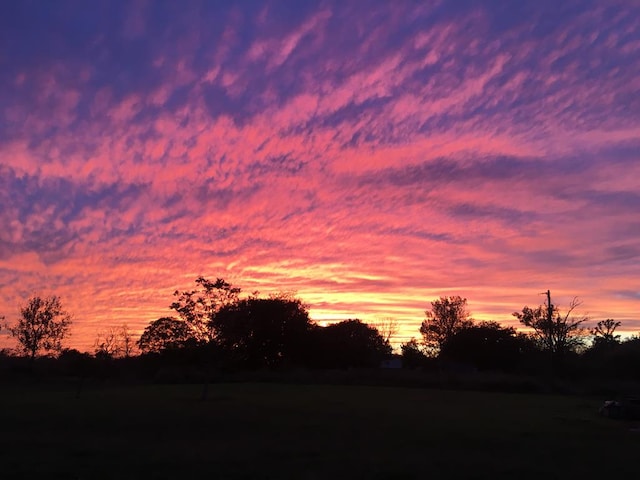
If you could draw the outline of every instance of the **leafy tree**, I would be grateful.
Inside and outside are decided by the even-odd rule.
[[[481,370],[489,370],[512,371],[516,369],[524,354],[533,349],[531,343],[526,335],[517,333],[513,327],[503,327],[497,322],[488,321],[480,323],[458,331],[444,344],[440,353],[440,357],[449,360],[471,364]]]
[[[167,350],[173,350],[197,343],[193,331],[186,322],[170,317],[163,317],[152,322],[146,327],[137,343],[138,346],[143,353],[160,352]]]
[[[590,333],[594,336],[593,348],[599,349],[600,348],[608,348],[616,345],[620,343],[620,335],[615,335],[615,331],[622,323],[613,319],[607,319],[598,322],[595,328],[592,329]]]
[[[425,312],[427,318],[421,323],[420,332],[423,337],[423,342],[426,349],[430,354],[437,354],[442,348],[447,341],[460,331],[473,325],[473,322],[467,309],[467,299],[459,296],[452,296],[448,297],[441,297],[437,300],[431,302],[432,308]]]
[[[237,302],[241,288],[233,287],[229,283],[220,278],[213,282],[201,276],[195,280],[198,287],[193,290],[180,292],[175,290],[174,295],[178,299],[171,304],[170,308],[176,311],[180,317],[193,332],[195,339],[200,342],[209,342],[214,339],[213,320],[218,311]]]
[[[636,381],[640,381],[640,336],[633,336],[615,345],[615,348],[608,348],[600,351],[602,354],[599,359],[598,365],[602,368],[602,372],[608,377],[613,377],[631,379]]]
[[[420,345],[417,339],[411,338],[409,341],[401,345],[401,351],[403,367],[412,369],[425,366],[427,362],[428,358],[422,350]]]
[[[216,341],[236,364],[251,368],[267,367],[272,368],[287,364],[294,364],[300,361],[304,354],[305,344],[311,325],[306,305],[290,295],[275,295],[268,298],[260,298],[253,296],[223,306],[213,317],[212,325]]]
[[[593,337],[591,345],[584,353],[581,357],[580,361],[582,367],[587,369],[593,375],[597,375],[609,377],[614,376],[619,376],[620,372],[624,372],[627,368],[620,368],[620,359],[623,358],[633,352],[633,348],[620,341],[620,335],[615,334],[616,330],[622,323],[609,318],[598,322],[595,327],[590,330],[590,333]],[[622,350],[622,354],[619,354],[618,350]]]
[[[350,319],[322,327],[316,328],[313,333],[315,347],[314,351],[316,358],[311,361],[313,366],[327,368],[372,367],[378,367],[380,363],[392,350],[390,344],[376,328],[356,319]]]
[[[33,361],[40,352],[60,352],[62,348],[62,341],[68,336],[71,322],[71,317],[63,308],[59,297],[53,296],[43,298],[39,296],[33,296],[28,300],[26,305],[20,309],[20,318],[17,324],[9,329],[12,336],[16,338],[19,344],[19,350]]]
[[[585,332],[582,326],[589,318],[585,316],[572,316],[573,311],[581,304],[575,297],[564,314],[559,308],[550,301],[550,292],[547,292],[547,303],[536,308],[525,306],[521,312],[514,312],[513,315],[525,326],[533,330],[532,335],[545,351],[551,353],[552,369],[560,368],[567,354],[575,351],[584,345]]]

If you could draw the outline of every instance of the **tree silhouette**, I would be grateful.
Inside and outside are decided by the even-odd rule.
[[[480,323],[458,331],[444,344],[440,353],[440,358],[457,362],[472,364],[480,370],[512,371],[516,369],[524,354],[532,349],[531,341],[525,335],[516,333],[515,329],[511,327],[503,327],[497,322],[488,321]]]
[[[26,305],[20,309],[20,318],[17,324],[9,329],[12,336],[18,340],[19,350],[33,361],[40,352],[61,352],[63,339],[68,336],[71,322],[71,317],[63,308],[59,297],[53,296],[43,298],[39,296],[33,296],[28,300]]]
[[[95,355],[104,357],[115,358],[120,357],[127,358],[132,355],[135,344],[132,335],[126,324],[118,327],[112,327],[98,332],[96,339],[94,343]]]
[[[174,295],[178,299],[171,304],[170,308],[176,311],[180,317],[193,332],[195,339],[200,342],[210,342],[215,337],[212,320],[219,310],[236,302],[241,289],[233,286],[219,277],[213,282],[201,276],[195,281],[198,286],[195,290],[179,292],[175,290]]]
[[[473,322],[467,309],[467,299],[459,296],[451,296],[449,297],[441,297],[437,300],[431,302],[432,308],[425,312],[427,318],[421,323],[420,332],[423,337],[424,346],[429,354],[434,355],[438,353],[447,341],[460,331],[473,325]]]
[[[388,317],[381,320],[372,323],[371,326],[375,328],[385,341],[385,342],[390,343],[392,338],[398,333],[399,328],[397,319],[390,317]]]
[[[196,345],[197,341],[192,330],[186,322],[170,317],[163,317],[152,322],[146,327],[137,343],[138,346],[143,353],[148,353],[153,352],[158,353],[167,350],[172,350],[184,347],[190,344]]]
[[[591,373],[608,377],[620,375],[622,372],[629,371],[627,366],[621,366],[625,361],[621,359],[630,360],[629,355],[633,356],[633,349],[625,342],[620,342],[620,335],[615,334],[616,330],[622,323],[609,318],[598,322],[595,327],[590,330],[593,340],[591,345],[584,353],[581,358],[582,362]]]
[[[350,319],[322,327],[316,328],[313,333],[316,358],[311,360],[314,366],[327,368],[378,367],[380,363],[392,350],[389,343],[376,328],[356,319]]]
[[[253,296],[223,306],[213,318],[212,323],[216,341],[236,365],[252,368],[266,367],[271,368],[299,362],[303,355],[307,335],[311,326],[306,305],[300,300],[288,295],[276,295],[269,298],[260,298]]]
[[[426,366],[427,362],[434,359],[429,359],[422,350],[421,346],[417,339],[413,338],[401,345],[401,351],[403,368],[417,368]]]
[[[598,322],[596,326],[590,332],[594,337],[594,341],[593,348],[607,348],[619,344],[620,335],[615,335],[615,331],[622,323],[613,319],[607,319]]]
[[[552,371],[562,367],[566,355],[584,345],[585,332],[582,326],[588,320],[587,316],[572,317],[573,312],[581,303],[574,297],[564,315],[557,306],[550,302],[550,292],[547,292],[547,302],[536,309],[525,306],[521,312],[514,312],[513,315],[525,326],[533,330],[533,336],[545,351],[550,352]]]
[[[607,377],[614,377],[632,379],[636,381],[640,381],[640,336],[634,336],[618,343],[614,348],[599,349],[598,354],[598,365]]]

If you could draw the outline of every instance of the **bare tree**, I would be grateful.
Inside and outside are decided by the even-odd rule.
[[[386,343],[390,343],[391,339],[398,333],[399,327],[397,319],[391,317],[387,317],[383,319],[372,323],[371,326],[377,329],[379,333]]]
[[[115,358],[122,357],[127,358],[132,355],[135,344],[133,337],[127,325],[125,324],[118,327],[112,327],[98,332],[95,342],[94,341],[95,354]]]
[[[26,305],[20,309],[20,318],[17,324],[9,329],[12,336],[16,338],[19,344],[19,350],[32,360],[41,352],[60,352],[62,348],[62,340],[68,336],[71,322],[71,317],[63,308],[59,297],[53,296],[43,298],[39,296],[33,296],[28,301]]]
[[[133,355],[136,347],[136,343],[134,339],[133,335],[126,324],[125,324],[120,327],[120,333],[122,348],[122,353],[125,358],[128,358]]]
[[[459,296],[452,296],[450,297],[441,297],[437,300],[431,302],[432,308],[425,312],[427,318],[422,323],[420,328],[426,352],[434,355],[438,353],[447,341],[460,331],[473,325],[473,322],[467,309],[467,299]]]

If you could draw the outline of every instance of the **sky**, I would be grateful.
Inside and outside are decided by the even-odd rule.
[[[193,288],[196,277],[223,278],[247,292],[295,291],[309,305],[311,318],[321,323],[352,318],[373,322],[392,317],[400,325],[397,342],[419,335],[418,328],[431,301],[446,294],[466,296],[473,318],[518,326],[511,312],[544,303],[543,292],[550,288],[554,304],[565,305],[578,296],[581,312],[595,321],[614,317],[628,334],[640,332],[640,2],[630,1],[260,1],[85,1],[7,0],[0,3],[0,313],[10,325],[30,295],[58,295],[75,320],[68,345],[89,351],[99,329],[125,324],[138,333],[151,321],[169,314],[174,291]],[[5,328],[0,334],[0,346],[10,342]]]

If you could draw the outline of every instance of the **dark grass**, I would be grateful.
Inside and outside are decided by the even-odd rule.
[[[640,472],[636,456],[640,450],[640,433],[632,432],[628,423],[601,418],[596,414],[600,400],[574,397],[376,387],[266,384],[214,384],[209,387],[209,398],[202,402],[200,385],[151,386],[86,388],[78,399],[72,386],[4,386],[0,396],[0,478],[9,478],[308,478],[546,478],[603,478]]]

